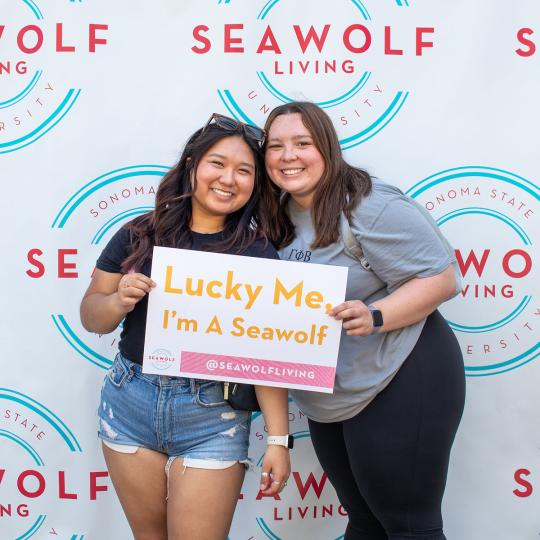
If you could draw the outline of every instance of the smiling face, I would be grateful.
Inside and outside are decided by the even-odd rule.
[[[325,170],[325,160],[315,145],[312,135],[304,125],[300,113],[278,115],[268,129],[268,136],[266,145],[265,162],[267,172],[273,182],[284,191],[290,194],[297,203],[304,208],[310,208],[316,188]]]
[[[198,164],[195,174],[196,186],[192,199],[192,230],[200,232],[216,232],[223,229],[226,216],[242,208],[249,200],[253,192],[255,179],[255,161],[252,151],[243,139],[239,136],[229,136],[220,140],[205,153]]]

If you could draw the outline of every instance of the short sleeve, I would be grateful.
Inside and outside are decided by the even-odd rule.
[[[432,225],[416,206],[404,196],[392,196],[378,201],[376,214],[366,212],[371,221],[367,223],[361,218],[363,202],[355,212],[357,219],[353,216],[353,232],[358,240],[373,271],[387,284],[387,289],[391,292],[407,281],[415,277],[428,277],[436,275],[445,270],[452,262],[451,256]]]
[[[129,230],[123,227],[112,237],[102,252],[96,263],[96,268],[111,273],[121,273],[121,265],[128,255],[128,248],[130,241],[130,235]]]

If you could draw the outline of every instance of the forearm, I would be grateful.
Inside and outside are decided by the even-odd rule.
[[[81,321],[84,328],[88,331],[103,334],[109,333],[115,330],[128,312],[122,307],[118,301],[118,293],[111,294],[95,293],[86,296],[81,303],[80,310]]]
[[[384,332],[402,328],[420,321],[431,313],[443,302],[453,296],[455,289],[455,280],[453,270],[451,266],[438,275],[426,278],[414,278],[386,297],[371,304],[383,312],[384,324],[380,329]]]
[[[289,433],[288,406],[288,393],[287,389],[262,386],[255,385],[255,388],[258,401],[261,407],[262,414],[263,414],[267,430],[269,435],[285,435]]]

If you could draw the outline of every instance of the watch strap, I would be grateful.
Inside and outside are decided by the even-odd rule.
[[[285,435],[281,436],[267,436],[267,445],[276,445],[283,446],[286,448],[293,448],[293,444],[294,438],[292,435]]]

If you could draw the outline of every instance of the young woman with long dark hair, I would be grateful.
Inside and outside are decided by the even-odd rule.
[[[111,332],[124,320],[118,354],[104,381],[99,410],[100,425],[99,434],[110,475],[134,535],[135,539],[170,539],[225,540],[227,536],[244,477],[248,449],[251,412],[233,410],[225,400],[220,382],[144,374],[141,370],[148,298],[154,284],[150,277],[153,247],[158,246],[209,251],[257,257],[278,258],[275,249],[266,240],[267,218],[259,202],[268,185],[262,182],[263,166],[260,147],[264,134],[260,129],[214,114],[206,126],[190,136],[179,161],[163,178],[157,192],[155,210],[133,220],[115,234],[98,259],[91,283],[81,303],[81,318],[86,330],[99,333]],[[264,416],[269,435],[279,436],[270,441],[262,465],[261,488],[265,495],[275,495],[283,488],[290,471],[288,448],[278,443],[288,434],[287,390],[257,386],[256,394]]]

